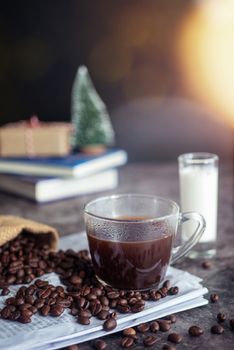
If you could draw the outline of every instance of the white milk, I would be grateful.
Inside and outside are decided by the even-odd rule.
[[[194,166],[187,166],[180,170],[180,185],[181,207],[183,212],[188,211],[196,211],[204,216],[206,223],[206,228],[199,242],[206,243],[211,242],[216,240],[217,230],[217,213],[218,191],[218,168],[206,166],[192,165]],[[194,225],[188,224],[183,230],[183,237],[185,238],[194,232]]]

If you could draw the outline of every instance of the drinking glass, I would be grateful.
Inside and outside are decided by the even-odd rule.
[[[194,258],[198,257],[205,258],[213,256],[216,252],[217,228],[217,217],[218,195],[218,165],[219,159],[217,155],[209,153],[199,152],[201,153],[189,153],[181,155],[178,159],[179,165],[180,191],[181,205],[182,211],[196,211],[202,214],[206,222],[206,228],[198,244],[191,251],[189,255]],[[193,231],[192,223],[189,223],[183,227],[182,238],[183,240],[187,240]]]
[[[121,194],[111,196],[103,197],[93,200],[85,206],[84,213],[86,228],[90,251],[97,279],[101,282],[115,288],[123,289],[146,290],[150,288],[155,287],[164,279],[168,265],[173,263],[178,259],[185,255],[199,240],[205,228],[205,222],[202,216],[196,212],[180,213],[179,206],[172,200],[155,196],[139,194]],[[178,225],[188,221],[193,221],[197,224],[193,233],[188,240],[181,245],[177,245],[175,239],[178,234]]]

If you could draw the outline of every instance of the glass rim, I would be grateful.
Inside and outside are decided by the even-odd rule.
[[[186,153],[182,154],[178,157],[178,161],[181,162],[185,162],[188,164],[208,164],[213,163],[218,161],[219,159],[218,155],[216,154],[205,152],[189,152],[191,153]]]
[[[92,217],[103,220],[118,223],[130,223],[128,222],[137,223],[149,223],[151,222],[164,220],[174,215],[179,214],[180,210],[179,205],[174,201],[170,199],[164,197],[153,195],[134,193],[124,193],[120,194],[117,194],[106,196],[99,197],[85,204],[84,209],[83,208],[84,213]],[[169,214],[162,216],[145,219],[128,219],[122,219],[112,218],[107,216],[103,216],[95,214],[88,210],[88,206],[89,206],[95,203],[105,200],[109,200],[121,198],[122,197],[130,197],[145,198],[157,200],[165,203],[165,202],[172,205],[174,211]]]

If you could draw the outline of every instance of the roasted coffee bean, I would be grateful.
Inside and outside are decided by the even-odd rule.
[[[102,308],[103,308],[101,304],[96,303],[92,305],[90,305],[90,310],[93,316],[95,316],[99,313],[101,312]]]
[[[18,322],[26,324],[26,323],[30,323],[31,322],[31,318],[27,316],[22,315],[18,318],[17,319]]]
[[[90,294],[86,295],[86,299],[89,301],[97,300],[97,296],[93,293],[88,293]]]
[[[11,311],[9,307],[8,306],[4,307],[1,311],[1,318],[6,319],[8,319],[11,313]]]
[[[45,302],[45,300],[43,299],[36,299],[33,305],[34,306],[38,309],[42,308],[44,306]]]
[[[79,310],[78,315],[82,317],[86,317],[90,318],[92,315],[91,311],[89,310]]]
[[[50,306],[48,305],[44,305],[40,310],[42,316],[48,316],[48,315],[50,312]]]
[[[27,309],[21,311],[21,316],[24,317],[30,317],[34,314],[33,313],[31,310]]]
[[[97,314],[97,318],[101,320],[106,320],[108,318],[109,314],[109,312],[105,310],[102,310]]]
[[[59,294],[57,291],[53,291],[52,293],[51,291],[50,298],[56,298],[60,295]]]
[[[109,317],[117,319],[117,313],[115,312],[111,312],[109,315]]]
[[[86,285],[82,287],[80,291],[80,295],[82,296],[86,296],[90,293],[90,289],[91,290],[89,286]]]
[[[134,328],[130,327],[131,328],[128,328],[124,330],[122,331],[124,332],[122,332],[124,336],[129,337],[133,337],[133,339],[136,335],[136,332]]]
[[[99,297],[102,295],[102,289],[97,287],[93,287],[92,289],[92,293]]]
[[[162,298],[166,297],[168,293],[168,289],[165,287],[163,287],[159,289],[158,292],[159,293],[160,293]]]
[[[54,300],[56,300],[57,305],[58,304],[64,307],[65,308],[67,308],[71,306],[72,302],[71,300],[67,299],[58,300],[58,299],[57,297],[57,301],[56,299],[51,299]],[[50,305],[53,305],[53,302],[51,302]]]
[[[12,321],[14,321],[18,320],[21,315],[20,311],[19,310],[15,310],[17,311],[12,312],[9,317],[8,319]]]
[[[28,287],[25,292],[25,295],[30,296],[32,296],[35,292],[36,290],[36,286],[34,285],[32,285]]]
[[[7,307],[9,308],[11,312],[17,311],[16,310],[16,306],[12,305],[8,305]]]
[[[224,331],[224,329],[221,325],[217,324],[218,325],[213,325],[210,330],[211,332],[211,333],[215,334],[219,334],[218,335],[223,333]]]
[[[40,280],[42,279],[37,279],[34,284],[36,285],[36,287],[40,288],[44,287],[48,285],[48,281]]]
[[[234,319],[230,319],[229,324],[232,331],[234,331]]]
[[[175,333],[171,333],[169,334],[167,339],[169,340],[167,341],[170,341],[176,344],[180,343],[181,342],[183,338],[181,334],[177,333],[173,332]]]
[[[131,307],[131,311],[134,313],[136,313],[140,312],[144,310],[144,305],[142,305],[142,304],[137,302],[136,304]]]
[[[221,312],[220,311],[217,315],[217,319],[219,323],[220,321],[220,323],[225,321],[226,319],[226,314]]]
[[[130,306],[128,305],[117,305],[117,311],[120,313],[129,313],[130,311]]]
[[[171,287],[168,292],[169,295],[174,295],[178,294],[179,290],[179,289],[176,285],[175,287]]]
[[[103,324],[103,329],[107,331],[113,330],[115,327],[116,329],[117,323],[115,319],[116,318],[111,317],[112,318],[108,318]]]
[[[107,306],[109,305],[109,299],[105,296],[101,296],[100,300],[102,305]]]
[[[204,333],[202,328],[198,326],[194,325],[195,326],[191,326],[188,331],[190,335],[190,336],[195,337],[197,337],[203,334]]]
[[[215,293],[210,295],[210,300],[212,303],[216,303],[219,299],[219,295]]]
[[[79,323],[83,325],[89,325],[90,323],[90,318],[88,317],[78,315],[78,319],[77,317],[78,323]]]
[[[148,323],[143,323],[137,326],[137,331],[141,333],[144,333],[148,331],[150,327]]]
[[[169,331],[171,327],[170,322],[169,322],[165,320],[159,320],[157,321],[159,325],[159,330],[163,332],[165,332]]]
[[[168,289],[170,288],[170,280],[165,280],[163,284],[163,288],[164,287]]]
[[[150,291],[150,296],[149,294],[150,300],[155,301],[157,301],[161,299],[161,294],[159,292],[155,291]]]
[[[19,306],[18,307],[19,310],[21,311],[26,310],[30,308],[31,304],[30,304],[24,303],[26,304],[23,304]]]
[[[165,320],[172,322],[170,323],[175,323],[176,321],[176,315],[172,314],[173,315],[169,315],[165,317]]]
[[[141,293],[142,299],[146,301],[150,299],[149,293],[147,292],[143,292]]]
[[[94,346],[95,344],[95,349],[98,350],[102,350],[106,349],[107,345],[105,341],[101,339],[99,339],[95,341]]]
[[[119,298],[120,295],[118,291],[111,291],[107,293],[107,294],[108,299],[112,300],[110,299],[115,299]]]
[[[7,298],[5,302],[7,305],[15,305],[15,302],[16,298],[14,297],[9,297],[11,298]]]
[[[16,282],[16,277],[13,275],[11,276],[6,277],[6,283],[10,285],[10,284],[14,284],[15,280]]]
[[[162,350],[176,350],[176,349],[173,345],[165,344],[164,344],[162,348]]]
[[[35,300],[33,296],[27,296],[25,297],[25,301],[28,305],[29,304],[33,305]]]
[[[77,307],[80,308],[84,308],[87,303],[86,299],[83,297],[82,297],[78,299],[77,302]]]
[[[33,314],[37,313],[38,309],[36,307],[32,306],[30,306],[29,309]]]
[[[71,345],[67,347],[66,346],[66,350],[79,350],[79,349],[78,345]]]
[[[4,287],[1,293],[2,296],[5,296],[9,294],[10,292],[10,290],[6,287]]]
[[[114,309],[118,306],[117,305],[118,300],[116,299],[110,299],[110,303],[109,304],[110,308]]]
[[[138,298],[132,297],[128,300],[128,304],[131,306],[135,305],[137,302],[138,300],[136,299]]]
[[[117,304],[123,306],[127,305],[128,303],[127,299],[119,298]]]
[[[203,269],[210,269],[212,267],[212,263],[211,262],[206,260],[207,261],[203,261],[201,265]]]
[[[14,305],[18,306],[24,304],[24,299],[20,297],[15,299]]]
[[[151,322],[150,323],[150,331],[154,333],[157,333],[155,332],[159,331],[159,323],[157,321],[153,321]]]
[[[147,336],[143,341],[144,345],[147,347],[149,347],[153,345],[157,342],[157,338],[154,336]]]
[[[23,286],[21,287],[20,287],[16,294],[16,297],[24,297],[27,289],[27,287]]]
[[[60,293],[64,293],[64,287],[60,286],[57,286],[56,289],[57,292]]]
[[[71,314],[74,316],[77,316],[79,312],[80,311],[76,308],[72,308],[71,310]]]
[[[134,339],[131,337],[126,337],[122,338],[121,342],[121,346],[124,348],[128,348],[132,346],[134,342]]]
[[[50,315],[55,317],[59,317],[64,311],[64,307],[62,305],[56,304],[54,305],[52,305],[50,309]]]
[[[43,289],[38,292],[38,298],[42,299],[46,299],[50,296],[51,292],[51,288],[49,287],[45,288],[47,289]]]
[[[72,277],[71,275],[70,282],[71,283],[74,285],[80,285],[82,282],[82,280],[80,276],[74,275]]]

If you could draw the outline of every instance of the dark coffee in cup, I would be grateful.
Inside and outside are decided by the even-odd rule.
[[[125,241],[106,240],[101,238],[104,235],[95,233],[90,229],[87,231],[91,255],[94,266],[95,272],[99,279],[111,286],[122,289],[148,289],[153,286],[157,286],[164,277],[169,263],[172,246],[173,237],[173,233],[168,231],[162,232],[162,224],[160,224],[160,237],[156,237],[155,239],[134,241],[129,240]],[[137,227],[131,222],[133,221],[137,224],[137,220],[143,220],[149,218],[137,217],[121,217],[116,219],[129,221],[129,223],[125,223],[125,228],[131,238],[131,230],[133,230],[132,237],[134,237],[134,229]],[[152,228],[157,231],[156,223]]]
[[[158,285],[165,277],[168,265],[173,263],[187,253],[199,240],[205,228],[205,223],[203,217],[199,214],[195,212],[183,213],[179,213],[179,206],[172,200],[155,196],[142,194],[118,194],[110,196],[97,198],[86,205],[84,211],[84,216],[90,251],[97,279],[102,283],[118,289],[129,290],[145,290],[157,287]],[[191,237],[181,245],[175,244],[179,239],[175,240],[178,230],[178,226],[190,220],[195,221],[197,225],[195,230]]]

